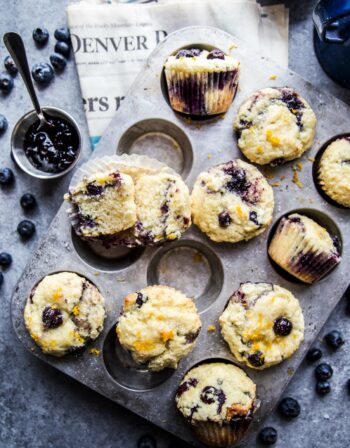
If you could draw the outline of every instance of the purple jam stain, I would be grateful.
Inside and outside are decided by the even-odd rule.
[[[225,55],[224,52],[218,49],[212,49],[207,56],[207,59],[211,60],[212,59],[219,59],[223,60],[225,59]]]
[[[193,332],[186,333],[185,336],[186,343],[193,343],[195,341],[199,334],[201,329],[201,326],[197,331]]]
[[[222,389],[215,388],[214,386],[206,386],[202,391],[202,392],[200,396],[201,401],[206,404],[212,404],[216,401],[218,403],[217,414],[220,414],[223,406],[226,400],[226,396]]]
[[[140,291],[139,293],[138,291],[136,300],[135,302],[139,309],[140,308],[141,308],[143,304],[147,302],[148,300],[148,296],[143,295]]]
[[[263,363],[265,362],[263,353],[260,351],[258,351],[254,353],[249,355],[248,358],[247,358],[250,364],[256,367],[260,367],[265,364]]]
[[[218,220],[220,227],[224,227],[223,228],[227,227],[231,224],[232,220],[228,212],[226,211],[222,211],[218,216]]]
[[[281,99],[287,106],[289,110],[292,114],[296,116],[297,120],[297,124],[300,130],[304,129],[303,128],[303,125],[301,121],[302,116],[302,112],[301,112],[305,107],[299,96],[296,92],[291,89],[281,89],[282,98]]]
[[[58,173],[67,169],[75,160],[78,154],[79,142],[79,137],[74,127],[69,123],[61,119],[47,115],[47,124],[41,125],[38,119],[28,129],[24,137],[23,146],[25,154],[32,165],[36,168],[44,172],[53,173]]]
[[[48,330],[49,329],[53,329],[59,327],[63,322],[63,317],[61,311],[58,309],[48,306],[44,308],[42,315],[42,320],[44,328],[44,329]]]
[[[101,195],[102,191],[103,191],[103,187],[95,184],[88,184],[86,188],[87,191],[90,196],[97,196]]]
[[[260,225],[257,218],[257,213],[255,211],[251,211],[249,214],[249,220],[251,221],[258,226]]]
[[[186,381],[181,384],[180,385],[177,390],[176,395],[178,397],[182,396],[182,395],[192,387],[196,387],[198,383],[198,380],[195,378],[190,378],[190,379]]]
[[[293,325],[291,321],[284,317],[278,317],[274,322],[274,324],[273,329],[276,335],[281,336],[288,336],[291,332],[293,328]]]

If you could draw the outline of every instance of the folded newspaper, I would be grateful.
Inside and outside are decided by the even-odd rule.
[[[83,0],[68,6],[67,11],[72,43],[92,146],[96,145],[116,111],[121,106],[129,87],[156,45],[164,39],[166,35],[180,28],[196,25],[206,25],[220,28],[249,43],[252,48],[284,66],[288,66],[288,11],[282,4],[263,8],[254,0],[165,0],[142,2],[115,0]]]

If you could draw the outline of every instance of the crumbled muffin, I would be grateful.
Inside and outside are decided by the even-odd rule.
[[[330,198],[339,204],[345,207],[350,207],[350,136],[340,138],[332,142],[326,149],[322,155],[318,169],[318,177],[320,186]]]
[[[340,242],[336,236],[331,236],[328,231],[313,220],[306,216],[295,213],[281,219],[269,247],[268,252],[271,258],[282,268],[297,278],[307,283],[313,283],[319,280],[337,264],[339,263],[341,259],[339,246]]]
[[[198,438],[206,445],[222,447],[236,443],[241,439],[250,423],[256,406],[255,398],[256,394],[256,387],[243,370],[229,363],[215,362],[202,364],[190,370],[181,381],[175,398],[178,409],[193,427]]]
[[[239,289],[233,294],[219,320],[223,337],[228,344],[232,353],[238,361],[243,362],[248,366],[257,369],[263,369],[279,363],[285,359],[289,358],[299,347],[304,335],[304,318],[299,302],[290,291],[277,285],[266,283],[248,283],[241,284]]]
[[[273,191],[264,176],[253,166],[238,159],[211,168],[207,171],[200,173],[194,185],[191,197],[193,222],[212,240],[218,242],[236,242],[250,239],[262,233],[271,222],[274,204]]]
[[[25,324],[32,338],[41,349],[45,353],[57,356],[62,356],[68,353],[84,347],[88,341],[96,339],[102,331],[105,316],[104,299],[96,287],[85,278],[70,272],[62,272],[44,277],[33,289],[27,300],[24,312]]]
[[[149,370],[158,371],[167,368],[175,369],[182,358],[192,351],[201,328],[201,322],[193,301],[176,289],[165,286],[156,285],[147,287],[137,292],[127,295],[124,300],[123,310],[116,327],[116,332],[121,345],[130,352],[135,362],[140,365],[145,365]]]
[[[267,88],[257,91],[242,104],[238,112],[234,125],[238,138],[238,146],[245,156],[252,162],[259,164],[278,164],[298,158],[312,146],[316,130],[316,116],[308,103],[291,88],[285,87],[281,88]]]

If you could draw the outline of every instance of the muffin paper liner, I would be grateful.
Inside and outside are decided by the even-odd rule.
[[[172,108],[176,111],[191,115],[196,115],[201,116],[218,114],[226,112],[230,106],[235,95],[238,83],[239,69],[219,72],[196,72],[189,74],[172,70],[165,70],[170,103]]]
[[[287,218],[283,218],[279,224],[274,236],[270,244],[268,252],[272,259],[280,266],[294,276],[306,283],[314,283],[320,279],[340,261],[340,255],[334,252],[326,252],[321,250],[306,238],[304,233],[300,231],[299,225],[291,221]]]
[[[88,179],[99,173],[110,173],[118,171],[131,175],[131,177],[136,178],[145,174],[154,174],[163,172],[182,177],[171,168],[156,159],[141,155],[132,155],[124,154],[122,155],[114,155],[91,159],[80,167],[75,173],[71,180],[69,187],[69,191],[73,190],[83,179]],[[103,241],[103,244],[107,247],[118,244],[122,244],[131,247],[139,245],[134,239],[132,228],[121,232],[117,235],[94,237],[82,237],[79,231],[79,216],[73,205],[67,209],[67,214],[76,233],[83,239],[91,241]]]

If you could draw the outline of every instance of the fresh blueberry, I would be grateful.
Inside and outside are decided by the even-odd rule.
[[[59,41],[69,42],[70,40],[70,33],[68,28],[64,27],[58,29],[56,29],[54,33],[54,37]]]
[[[315,372],[316,377],[319,381],[323,381],[327,380],[332,377],[333,373],[333,369],[332,368],[329,364],[325,363],[321,363],[316,367]]]
[[[215,50],[210,51],[208,55],[207,54],[207,59],[220,59],[224,60],[225,58],[225,53],[218,49],[213,49]]]
[[[0,274],[0,287],[2,285],[4,278],[3,274],[2,273],[1,271]]]
[[[4,168],[0,169],[0,184],[3,185],[8,185],[12,183],[14,179],[14,175],[12,170],[9,168]]]
[[[333,330],[325,336],[325,340],[330,347],[335,350],[336,350],[341,347],[344,343],[345,342],[341,332],[337,330]]]
[[[5,116],[1,114],[0,115],[0,135],[2,134],[7,130],[8,126],[8,122]]]
[[[14,82],[12,77],[7,73],[1,73],[0,78],[0,91],[4,94],[9,94],[11,91],[14,85]]]
[[[50,329],[59,327],[63,322],[63,318],[62,314],[60,310],[56,308],[52,308],[48,306],[44,308],[42,315],[42,319],[43,325],[45,329]]]
[[[180,50],[179,50],[176,55],[176,59],[179,59],[181,57],[186,57],[190,58],[194,57],[192,50],[184,49]]]
[[[57,41],[55,45],[54,50],[55,52],[61,54],[67,58],[69,57],[71,49],[69,44],[63,41]]]
[[[0,265],[4,267],[6,267],[10,266],[12,262],[12,258],[10,254],[5,252],[1,252],[3,253],[0,253]]]
[[[311,348],[308,352],[306,358],[311,362],[313,362],[319,360],[322,356],[323,354],[321,350],[317,348]]]
[[[35,42],[40,45],[42,46],[46,44],[49,38],[49,33],[47,29],[38,27],[33,30],[32,36]]]
[[[54,73],[52,67],[47,63],[38,63],[33,66],[32,71],[33,72],[31,72],[34,79],[38,84],[46,85],[50,83],[54,77]]]
[[[299,404],[298,401],[291,397],[286,397],[281,400],[278,406],[278,410],[282,416],[289,418],[295,418],[300,415],[300,411],[301,409]]]
[[[220,227],[227,227],[231,224],[232,220],[228,212],[227,211],[223,211],[218,215],[218,219]]]
[[[250,364],[256,367],[260,367],[265,364],[263,363],[265,362],[263,353],[259,351],[256,352],[248,356],[248,360]]]
[[[278,436],[277,430],[272,427],[264,427],[260,432],[258,437],[260,442],[264,445],[272,445],[276,443]]]
[[[9,55],[5,57],[4,61],[4,65],[7,71],[12,75],[16,75],[18,71],[18,70],[13,59]]]
[[[327,381],[318,381],[316,384],[316,390],[319,395],[325,395],[329,393],[331,389],[331,386],[329,382]]]
[[[56,71],[62,71],[65,69],[67,62],[66,58],[61,54],[59,53],[55,53],[50,56],[50,60],[51,64]]]
[[[281,336],[287,336],[291,333],[293,326],[291,321],[284,317],[280,317],[275,320],[274,324],[273,329],[276,335]]]
[[[17,232],[24,238],[29,238],[34,234],[35,230],[35,225],[32,221],[28,220],[24,220],[20,222],[17,227]]]
[[[23,194],[20,200],[20,204],[24,210],[25,209],[28,210],[34,208],[36,205],[36,201],[35,197],[31,194],[30,193],[26,193],[24,194]]]
[[[137,443],[137,448],[157,448],[157,444],[156,441],[153,436],[149,435],[145,435],[140,437]]]

